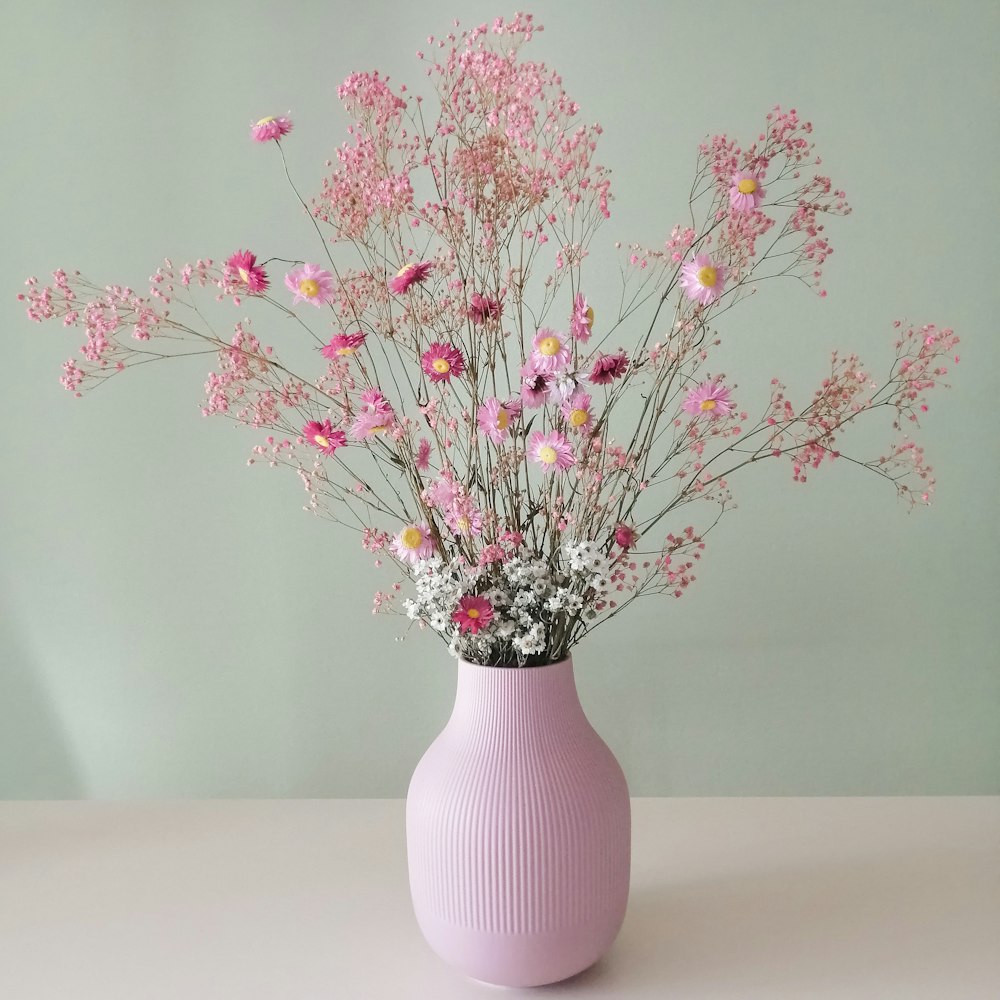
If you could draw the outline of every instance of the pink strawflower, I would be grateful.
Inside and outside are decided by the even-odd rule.
[[[329,419],[320,422],[311,421],[304,425],[301,432],[304,439],[319,449],[322,454],[332,456],[337,449],[347,444],[347,438],[344,431],[333,429]]]
[[[581,433],[590,431],[593,422],[591,408],[591,396],[581,390],[576,390],[565,400],[560,408],[562,414],[568,426]]]
[[[510,423],[521,415],[521,404],[519,400],[511,400],[505,403],[494,397],[489,397],[481,404],[477,412],[477,422],[480,429],[494,444],[500,444],[510,436]]]
[[[489,625],[493,616],[493,609],[489,600],[483,596],[467,595],[460,598],[458,607],[451,616],[452,621],[459,625],[460,631],[463,634],[470,631],[474,636],[482,629]]]
[[[569,365],[572,359],[572,354],[566,343],[565,335],[557,331],[547,328],[542,328],[537,331],[532,344],[533,350],[530,360],[535,372],[554,374],[564,371]]]
[[[682,410],[696,417],[707,415],[714,419],[729,414],[734,407],[728,388],[717,382],[705,382],[689,392],[682,405]]]
[[[452,376],[461,376],[465,370],[465,359],[459,350],[451,343],[433,342],[421,358],[421,366],[424,373],[428,375],[432,382],[450,381]]]
[[[226,262],[229,277],[234,281],[238,281],[244,285],[250,293],[263,293],[269,286],[269,280],[263,268],[256,264],[256,256],[252,252],[241,250],[230,256]]]
[[[414,283],[422,283],[427,277],[432,269],[432,263],[427,261],[406,264],[398,271],[397,275],[388,282],[389,291],[398,295],[405,293]]]
[[[334,275],[315,264],[305,263],[301,267],[294,269],[286,275],[284,281],[287,289],[294,293],[293,305],[306,301],[319,308],[321,304],[332,302],[334,296],[333,289]]]
[[[502,311],[502,306],[498,299],[491,297],[486,297],[477,292],[470,295],[468,314],[474,324],[482,324],[490,320],[498,318]]]
[[[587,298],[580,293],[575,296],[570,326],[572,336],[581,343],[589,340],[592,333],[594,317],[594,310],[589,306]]]
[[[613,355],[600,355],[595,361],[589,376],[590,382],[594,384],[610,384],[617,378],[624,376],[628,368],[629,360],[623,350]]]
[[[361,395],[361,406],[351,429],[352,436],[359,441],[365,439],[369,434],[386,431],[391,427],[395,419],[393,408],[378,389],[373,388],[364,391]]]
[[[414,564],[419,561],[429,559],[434,555],[435,545],[428,526],[425,522],[408,524],[395,536],[390,544],[390,549],[400,560]]]
[[[541,466],[547,472],[558,470],[563,471],[574,465],[576,461],[572,446],[566,437],[557,431],[551,431],[547,433],[536,431],[531,436],[528,443],[527,452],[528,458]]]
[[[760,184],[761,178],[756,174],[745,171],[738,171],[733,174],[729,195],[730,205],[734,212],[749,212],[758,208],[766,191]]]
[[[292,130],[294,123],[286,116],[278,117],[264,117],[251,126],[250,132],[253,139],[258,142],[262,143],[273,140],[277,141]]]
[[[421,437],[418,443],[418,447],[415,459],[415,465],[418,471],[427,471],[429,468],[429,462],[431,451],[431,444],[428,439]]]
[[[627,552],[633,548],[638,540],[639,536],[636,530],[623,522],[619,522],[615,527],[614,538],[617,545]]]
[[[530,408],[537,408],[544,405],[548,400],[553,390],[555,378],[552,374],[538,371],[530,360],[521,369],[522,384],[521,389],[521,398],[524,405]]]
[[[445,514],[446,525],[457,535],[466,536],[477,536],[482,533],[483,521],[483,513],[472,502],[470,498],[463,498],[455,501]]]
[[[689,298],[705,306],[710,305],[722,295],[725,288],[726,270],[723,266],[715,264],[708,254],[701,253],[695,256],[693,260],[682,265],[679,283]]]
[[[365,343],[366,335],[361,332],[350,334],[338,334],[333,336],[328,344],[321,349],[322,356],[332,360],[338,357],[347,357],[355,354],[358,349]]]
[[[462,487],[455,481],[451,472],[446,470],[430,486],[426,487],[422,494],[423,499],[433,507],[442,510],[446,510],[462,496]]]

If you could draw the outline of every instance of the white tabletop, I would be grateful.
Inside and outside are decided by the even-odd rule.
[[[497,989],[466,980],[443,964],[423,943],[409,907],[401,800],[291,800],[152,803],[0,803],[0,997],[7,1000],[437,1000],[497,996]],[[624,928],[608,957],[572,981],[538,990],[509,990],[507,996],[799,1000],[996,1000],[1000,995],[1000,798],[634,799],[633,891]]]

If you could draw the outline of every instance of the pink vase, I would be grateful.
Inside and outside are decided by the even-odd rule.
[[[497,985],[523,987],[560,981],[590,966],[609,948],[621,927],[627,903],[630,867],[630,805],[627,784],[618,762],[585,717],[576,690],[571,659],[538,668],[485,667],[459,660],[457,696],[449,722],[418,764],[409,787],[406,814],[410,887],[417,920],[428,943],[442,958],[472,978]]]

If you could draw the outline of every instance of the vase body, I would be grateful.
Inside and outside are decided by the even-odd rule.
[[[503,986],[533,986],[562,980],[590,966],[608,949],[621,927],[628,897],[630,866],[630,805],[627,784],[617,760],[587,720],[577,695],[571,659],[538,668],[484,667],[459,660],[456,702],[449,722],[418,764],[410,783],[406,811],[408,863],[412,899],[417,920],[428,943],[442,958],[474,979]]]

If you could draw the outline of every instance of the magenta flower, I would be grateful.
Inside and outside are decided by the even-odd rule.
[[[619,522],[615,527],[614,538],[617,545],[627,552],[633,548],[638,540],[639,536],[636,530],[623,522]]]
[[[473,324],[482,324],[490,320],[498,318],[502,311],[502,306],[498,299],[484,296],[477,292],[470,295],[468,314]]]
[[[429,469],[431,449],[431,443],[427,438],[421,437],[418,443],[417,453],[415,457],[415,465],[418,470],[423,472]]]
[[[725,268],[714,263],[709,255],[701,253],[695,256],[693,260],[682,265],[679,283],[689,298],[705,306],[710,305],[722,295],[725,285]]]
[[[576,390],[563,403],[560,409],[565,421],[574,431],[587,432],[592,428],[591,396],[581,390]]]
[[[286,288],[294,293],[293,305],[306,301],[319,308],[321,304],[333,302],[333,275],[316,264],[305,263],[301,267],[294,269],[286,275],[284,281]]]
[[[537,408],[544,405],[548,400],[553,390],[555,380],[554,375],[538,371],[530,360],[521,369],[522,384],[521,389],[521,398],[524,405],[530,408]]]
[[[465,359],[459,350],[451,343],[433,342],[421,358],[421,366],[424,373],[428,375],[432,382],[450,381],[452,376],[461,376],[465,370]]]
[[[521,415],[521,404],[519,400],[511,400],[505,403],[494,397],[489,397],[481,404],[477,412],[477,422],[480,429],[494,444],[500,444],[506,439],[510,437],[510,422]]]
[[[714,419],[729,414],[734,407],[728,388],[717,382],[705,382],[689,392],[682,405],[682,410],[696,417],[707,415]]]
[[[570,322],[571,334],[577,341],[584,342],[589,340],[592,333],[594,317],[594,311],[589,305],[587,299],[579,292],[575,297],[573,311]]]
[[[372,388],[364,391],[361,395],[361,406],[351,429],[351,433],[355,440],[362,440],[372,433],[387,431],[393,424],[395,417],[392,407],[379,390]]]
[[[345,357],[353,355],[365,343],[366,335],[361,332],[351,334],[338,334],[333,336],[328,344],[321,349],[322,356],[332,360],[338,357]]]
[[[423,282],[427,277],[432,269],[432,263],[427,261],[406,264],[398,271],[396,276],[389,281],[388,286],[391,292],[398,295],[405,293],[413,284]]]
[[[730,206],[734,212],[749,212],[758,208],[766,191],[760,185],[761,177],[746,171],[737,171],[732,178],[732,185],[729,190]]]
[[[530,459],[540,465],[547,472],[552,472],[557,469],[563,471],[574,465],[576,461],[572,446],[566,437],[557,431],[551,431],[547,433],[536,431],[531,436],[528,443],[527,454]]]
[[[334,430],[328,418],[321,422],[311,421],[304,425],[301,432],[303,437],[317,448],[325,455],[333,456],[337,449],[347,444],[347,437],[343,430]]]
[[[617,378],[624,376],[628,368],[629,360],[624,351],[620,351],[615,355],[600,355],[595,361],[588,377],[592,384],[610,384]]]
[[[433,556],[435,547],[428,525],[424,522],[407,525],[395,536],[390,544],[390,549],[400,560],[414,564],[419,561],[429,559]]]
[[[553,374],[565,371],[572,359],[572,354],[566,343],[566,338],[564,334],[548,328],[542,328],[536,332],[533,342],[533,352],[530,359],[531,364],[536,372]]]
[[[292,130],[294,123],[286,116],[278,117],[264,117],[251,126],[250,132],[253,139],[258,142],[262,143],[273,140],[277,141]]]
[[[451,616],[451,620],[459,625],[460,631],[463,634],[470,631],[474,636],[482,629],[489,625],[493,616],[493,609],[489,600],[483,596],[467,595],[460,599],[458,607]]]
[[[252,252],[241,250],[230,256],[226,262],[227,276],[244,284],[250,293],[263,293],[269,286],[269,280],[263,268],[256,264],[256,256]]]

